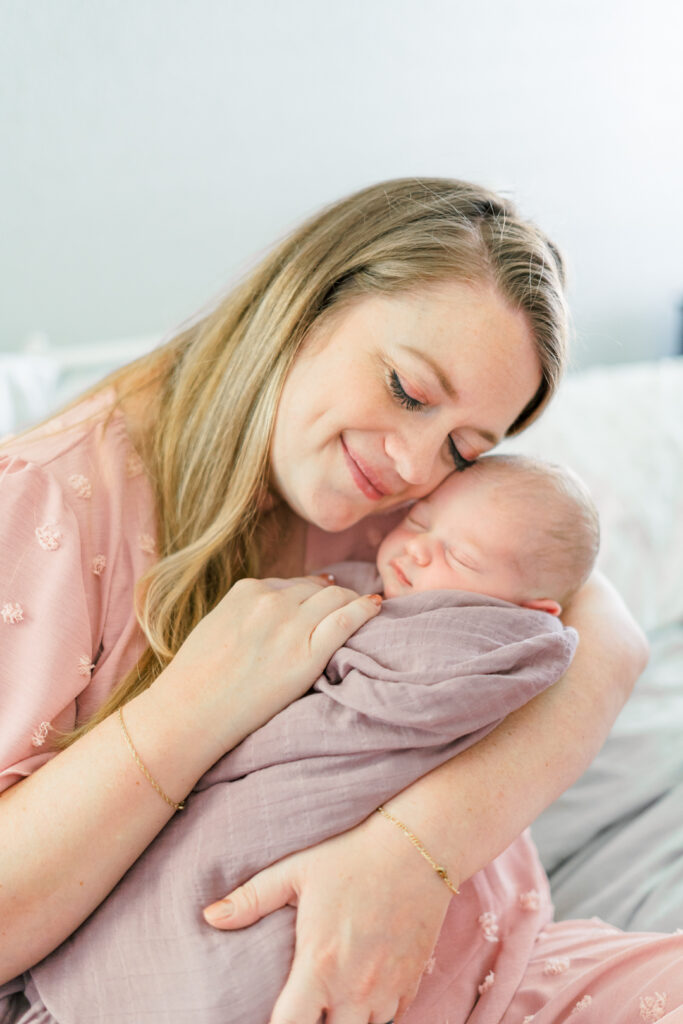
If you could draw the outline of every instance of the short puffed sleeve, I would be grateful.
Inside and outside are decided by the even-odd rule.
[[[58,480],[46,469],[17,456],[0,456],[0,792],[38,768],[56,752],[51,742],[56,731],[74,727],[78,694],[89,683],[93,666],[93,634],[85,592],[79,524]]]

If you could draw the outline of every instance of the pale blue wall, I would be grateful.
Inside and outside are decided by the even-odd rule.
[[[415,173],[468,177],[511,192],[569,254],[579,363],[653,356],[673,351],[677,338],[677,307],[683,298],[683,146],[681,129],[683,6],[676,0],[499,0],[241,0],[0,0],[0,350],[19,348],[31,332],[43,330],[60,346],[135,335],[162,334],[208,299],[276,237],[321,204],[379,178]]]

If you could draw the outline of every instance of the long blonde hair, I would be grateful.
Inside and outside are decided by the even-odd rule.
[[[512,306],[526,312],[542,367],[542,384],[508,432],[518,432],[540,412],[557,386],[566,360],[567,328],[563,263],[556,249],[534,225],[520,218],[512,204],[484,188],[458,180],[405,178],[378,183],[324,209],[275,247],[246,279],[157,350],[111,375],[92,390],[114,384],[122,400],[141,377],[155,384],[154,430],[142,452],[156,497],[159,559],[136,586],[136,614],[149,646],[94,717],[57,741],[64,747],[150,685],[176,653],[190,632],[241,576],[258,574],[259,556],[255,535],[269,465],[269,449],[279,396],[289,368],[310,328],[330,311],[363,295],[397,292],[445,279],[493,283]]]

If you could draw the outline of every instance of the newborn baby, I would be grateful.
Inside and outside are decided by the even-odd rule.
[[[400,524],[386,535],[379,548],[376,561],[385,599],[431,590],[453,589],[479,593],[558,616],[573,594],[587,578],[595,562],[599,544],[598,513],[586,488],[575,474],[559,466],[517,455],[492,455],[483,458],[463,472],[453,473],[432,493],[415,504]]]
[[[383,539],[377,563],[387,597],[395,597],[336,652],[310,692],[284,709],[217,762],[197,783],[183,812],[172,819],[104,901],[71,937],[10,989],[30,1007],[22,1020],[67,1024],[143,1021],[147,1024],[266,1024],[288,975],[295,948],[295,909],[286,905],[247,928],[225,933],[207,926],[201,910],[276,860],[357,825],[389,797],[487,735],[506,716],[559,679],[570,663],[577,634],[543,610],[556,613],[589,571],[597,548],[597,519],[581,486],[565,471],[518,458],[489,457],[448,479]],[[497,990],[516,985],[521,944],[501,941],[495,949],[480,927],[482,913],[494,915],[501,883],[494,867],[489,875],[463,883],[450,928],[461,944],[448,969],[455,979],[463,963],[463,986],[495,969]],[[534,908],[518,909],[527,947],[550,916],[549,897]],[[374,563],[346,563],[334,569],[356,591],[370,572],[377,586]],[[439,971],[425,978],[427,1000],[444,1000]],[[532,870],[514,877],[520,892],[534,889],[538,880]]]

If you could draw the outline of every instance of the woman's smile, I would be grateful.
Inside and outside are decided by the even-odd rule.
[[[352,477],[361,492],[372,501],[378,501],[384,496],[392,493],[391,489],[381,481],[380,474],[356,453],[350,450],[342,434],[341,445]]]

